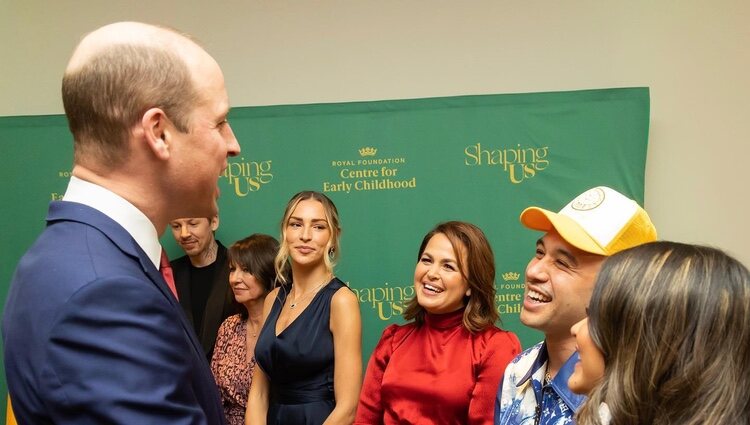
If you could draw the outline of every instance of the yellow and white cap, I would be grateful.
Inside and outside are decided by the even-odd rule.
[[[600,186],[588,190],[578,196],[557,213],[537,207],[526,208],[520,215],[520,222],[528,228],[547,232],[553,229],[568,243],[586,252],[608,256],[625,249],[656,240],[657,236],[656,230],[647,213],[635,201],[608,187]]]

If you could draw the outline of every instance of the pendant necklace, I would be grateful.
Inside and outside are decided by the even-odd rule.
[[[291,298],[289,303],[290,309],[294,309],[297,305],[301,301],[305,299],[310,295],[317,292],[322,286],[329,282],[331,278],[327,277],[323,282],[314,288],[314,289],[304,293],[301,296],[295,297],[295,301],[291,301]],[[296,289],[295,292],[296,294]]]
[[[258,328],[260,328],[260,326],[250,326],[251,323],[249,319],[248,318],[247,325],[248,333],[250,334],[252,338],[257,338],[258,332]]]

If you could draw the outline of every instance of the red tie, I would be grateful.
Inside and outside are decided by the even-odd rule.
[[[175,282],[174,283],[173,271],[169,262],[166,252],[162,249],[161,254],[160,267],[160,271],[170,289],[174,295],[176,299],[179,299],[177,293]]]

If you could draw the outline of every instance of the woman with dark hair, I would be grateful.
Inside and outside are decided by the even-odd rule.
[[[234,243],[227,251],[229,270],[229,284],[233,292],[236,302],[242,306],[240,313],[227,318],[220,326],[211,362],[211,368],[219,388],[228,425],[240,425],[244,423],[246,404],[256,362],[253,354],[258,334],[262,324],[262,311],[264,299],[276,281],[276,272],[274,268],[274,261],[279,249],[279,242],[269,235],[255,234]]]
[[[493,252],[483,232],[471,223],[453,221],[439,224],[424,237],[419,250],[414,277],[415,295],[405,309],[404,319],[412,321],[404,326],[392,325],[386,328],[369,361],[357,412],[355,424],[396,424],[409,423],[449,425],[454,424],[492,424],[496,389],[506,366],[520,351],[520,343],[513,333],[501,330],[494,325],[499,316],[495,306],[495,266]]]
[[[342,281],[335,277],[333,269],[339,254],[339,240],[340,230],[338,212],[332,201],[322,193],[307,191],[294,195],[287,205],[281,224],[282,243],[275,261],[275,268],[282,284],[271,292],[266,299],[264,309],[265,322],[259,336],[256,352],[258,364],[249,398],[245,423],[253,425],[317,425],[352,424],[361,383],[361,322],[357,297]],[[283,275],[287,270],[291,270],[291,281]]]
[[[576,339],[581,359],[568,383],[571,390],[589,396],[577,414],[577,423],[582,425],[611,423],[619,425],[654,424],[750,424],[750,274],[745,266],[717,249],[671,242],[655,242],[622,251],[606,259],[597,278],[588,311],[589,316],[570,329]]]

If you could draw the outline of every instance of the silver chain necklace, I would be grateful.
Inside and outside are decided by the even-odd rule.
[[[302,294],[301,296],[297,297],[296,298],[292,303],[291,298],[289,305],[290,309],[294,309],[297,305],[301,301],[305,299],[311,294],[315,293],[324,285],[330,281],[330,278],[326,278],[322,283],[317,286],[312,290]]]

